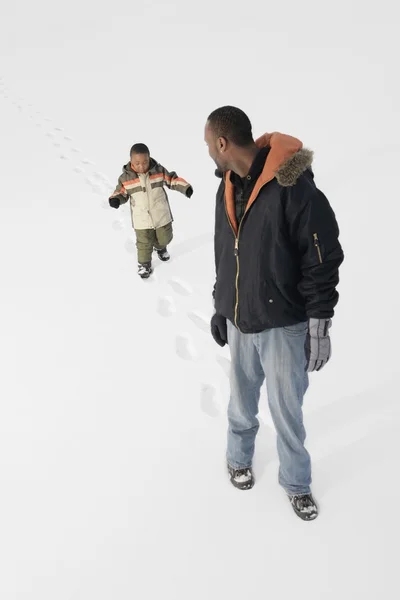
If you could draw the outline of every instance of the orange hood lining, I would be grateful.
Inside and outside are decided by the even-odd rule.
[[[256,199],[261,189],[265,184],[274,179],[275,175],[285,162],[300,150],[303,146],[302,142],[297,138],[277,132],[272,133],[265,133],[254,141],[258,148],[271,147],[267,157],[263,170],[254,187],[246,207],[245,213],[247,212]],[[238,226],[236,218],[234,191],[234,187],[230,179],[231,171],[225,172],[225,198],[227,214],[236,236],[238,233]]]

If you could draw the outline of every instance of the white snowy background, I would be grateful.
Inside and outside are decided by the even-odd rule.
[[[2,2],[0,12],[0,591],[1,600],[217,600],[251,598],[326,600],[399,599],[398,567],[399,507],[399,394],[398,189],[399,149],[398,8],[394,1],[215,2],[154,1],[105,3],[71,0],[64,2]],[[297,519],[278,484],[275,437],[263,394],[255,468],[258,483],[250,493],[239,493],[230,486],[224,464],[229,353],[215,345],[208,332],[214,271],[212,246],[215,192],[218,184],[203,138],[203,126],[210,111],[223,104],[236,104],[250,115],[255,135],[277,130],[297,136],[315,152],[316,182],[330,200],[339,220],[346,259],[341,271],[340,301],[332,330],[334,357],[324,372],[313,375],[305,406],[308,446],[313,459],[314,493],[320,505],[320,517],[311,524]],[[169,264],[155,263],[154,278],[143,283],[136,274],[136,253],[128,206],[114,212],[106,201],[134,142],[147,142],[154,157],[192,183],[196,194],[190,199],[171,192],[175,234]]]

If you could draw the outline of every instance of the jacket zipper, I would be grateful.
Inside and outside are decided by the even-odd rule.
[[[237,236],[231,222],[229,218],[226,206],[226,201],[224,201],[226,215],[234,236],[235,240],[234,250],[234,254],[236,258],[237,268],[235,283],[236,293],[236,297],[234,313],[234,322],[236,327],[240,331],[237,321],[238,317],[239,299],[239,292],[238,285],[240,268],[239,257],[239,238],[242,224],[247,212],[247,206],[238,227],[238,231]]]
[[[148,211],[147,211],[154,230],[156,229],[153,218],[151,214],[150,205],[150,201],[149,188],[150,186],[150,195],[151,193],[151,185],[149,177],[145,173],[144,178],[144,182],[145,190],[147,197]]]
[[[320,245],[318,235],[319,234],[315,233],[313,235],[314,242],[314,246],[316,247],[318,254],[320,265],[323,262],[322,257]]]
[[[238,234],[236,235],[235,231],[229,218],[225,202],[224,201],[226,216],[229,224],[232,230],[235,240],[234,249],[234,253],[236,260],[236,270],[235,287],[236,293],[234,313],[234,322],[236,327],[240,331],[237,323],[239,300],[239,295],[238,284],[240,267],[239,260],[239,238],[241,226],[243,219],[243,217],[241,221],[238,228]]]
[[[238,288],[240,268],[239,257],[239,238],[243,217],[239,225],[237,237],[236,235],[235,239],[235,243],[234,252],[236,259],[237,266],[237,270],[235,282],[236,294],[235,310],[234,315],[234,321],[237,328],[240,332],[237,321],[238,317],[239,299],[239,288]]]

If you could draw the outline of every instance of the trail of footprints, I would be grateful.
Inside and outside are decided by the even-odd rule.
[[[83,178],[84,182],[90,189],[93,194],[99,198],[102,208],[109,210],[108,198],[114,189],[113,183],[102,173],[97,170],[95,162],[84,156],[82,150],[74,144],[73,138],[67,134],[62,127],[52,125],[53,120],[49,117],[36,110],[34,106],[21,98],[15,99],[5,84],[4,78],[0,76],[0,96],[9,101],[21,113],[25,113],[27,116],[51,143],[61,161],[70,161],[71,172]],[[210,417],[218,417],[221,413],[217,398],[218,394],[216,387],[206,381],[200,385],[200,405],[203,412]],[[187,334],[180,334],[175,337],[175,350],[178,357],[184,361],[195,361],[199,358],[196,346],[191,336]],[[159,296],[157,307],[158,314],[165,318],[172,318],[177,312],[176,302],[173,295]],[[189,297],[194,292],[188,283],[177,277],[173,277],[167,282],[174,296]],[[187,313],[187,317],[201,333],[210,335],[209,318],[194,310]],[[122,232],[131,227],[123,217],[117,217],[112,222],[111,226],[114,231]],[[126,240],[124,246],[126,251],[136,257],[136,246],[132,234]],[[230,361],[226,358],[218,355],[217,361],[225,374],[229,376]],[[154,273],[148,282],[158,280]]]
[[[210,417],[214,418],[221,415],[221,408],[218,399],[218,392],[215,386],[207,382],[200,383],[200,405],[203,412]],[[199,353],[191,336],[185,332],[176,336],[175,341],[175,350],[177,355],[184,361],[197,361],[199,357]],[[172,317],[178,312],[174,296],[167,295],[165,296],[160,296],[158,300],[157,310],[160,316],[167,318]],[[210,321],[208,317],[196,310],[190,310],[186,315],[191,322],[202,334],[206,334],[210,340]],[[168,280],[168,285],[176,297],[190,297],[194,292],[189,284],[176,276]],[[216,359],[224,374],[229,378],[230,364],[230,360],[218,354]]]
[[[109,211],[109,207],[107,199],[114,189],[113,183],[102,173],[96,170],[95,162],[84,156],[82,150],[73,143],[73,138],[66,133],[64,128],[53,125],[53,120],[39,111],[30,103],[26,102],[21,98],[13,98],[11,92],[7,87],[3,77],[0,77],[0,97],[10,101],[21,113],[25,113],[30,120],[34,122],[36,126],[50,142],[54,148],[60,160],[66,161],[70,161],[72,172],[82,177],[85,183],[90,189],[92,193],[101,199],[101,206]],[[113,229],[118,232],[124,231],[126,227],[126,219],[119,217],[114,220],[111,225]],[[125,245],[126,250],[130,253],[137,252],[132,240],[128,238]]]

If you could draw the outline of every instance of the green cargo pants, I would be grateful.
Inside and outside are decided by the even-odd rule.
[[[138,263],[151,263],[153,248],[155,248],[160,250],[165,248],[171,242],[173,235],[172,222],[157,229],[147,229],[135,230],[136,236],[136,244],[138,256]]]

